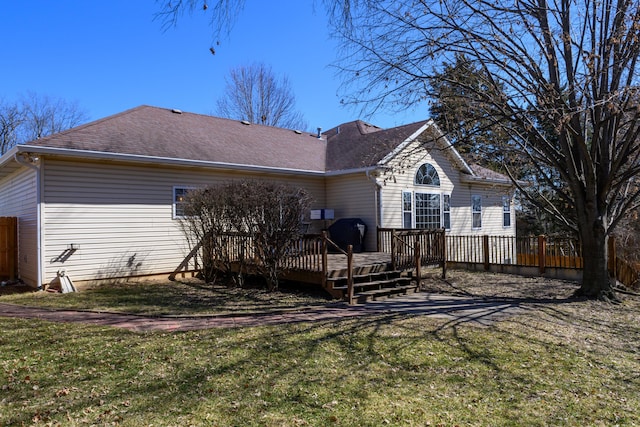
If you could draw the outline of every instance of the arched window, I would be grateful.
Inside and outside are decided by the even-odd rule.
[[[437,172],[431,164],[426,163],[421,165],[416,173],[415,180],[415,184],[421,185],[440,186],[440,180]]]

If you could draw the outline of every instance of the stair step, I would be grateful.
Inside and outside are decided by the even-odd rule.
[[[400,284],[411,283],[412,279],[408,277],[400,277],[398,278],[390,279],[373,281],[367,282],[354,283],[354,288],[370,288],[375,287],[379,289],[385,288],[385,285],[391,285],[387,288],[391,288],[401,286]],[[334,285],[332,289],[339,290],[347,290],[349,286],[345,284],[343,285]]]
[[[378,272],[362,275],[353,275],[354,284],[366,283],[384,280],[389,280],[402,279],[401,274],[403,273],[400,271],[388,271]],[[348,278],[344,276],[337,277],[328,277],[326,282],[333,283],[333,289],[338,289],[348,286],[346,285]]]
[[[417,292],[417,285],[404,285],[393,288],[388,288],[377,290],[371,290],[360,292],[354,295],[354,299],[359,303],[363,303],[369,300],[375,300],[382,297],[387,297],[399,294],[406,294],[410,292]]]

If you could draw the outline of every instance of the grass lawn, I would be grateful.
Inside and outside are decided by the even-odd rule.
[[[628,296],[621,306],[566,299],[570,286],[563,282],[541,281],[480,273],[473,274],[452,272],[450,282],[433,284],[438,291],[506,298],[523,298],[524,313],[483,328],[448,322],[437,318],[391,314],[312,323],[174,333],[135,333],[113,328],[0,318],[0,426],[22,425],[221,426],[477,426],[640,425],[640,298]],[[151,313],[174,312],[167,306],[183,304],[188,312],[235,311],[225,303],[213,304],[224,291],[203,287],[187,302],[153,297],[148,302],[135,290],[125,286],[96,304],[91,292],[86,293],[87,306],[115,309],[136,300]],[[0,297],[0,302],[66,306],[70,297],[81,307],[84,293],[52,296],[14,295]],[[263,309],[268,296],[257,298],[249,292],[243,307],[247,310]],[[320,297],[293,295],[299,305],[326,303]],[[211,307],[195,308],[197,299]],[[243,300],[233,292],[229,298]]]
[[[248,314],[256,312],[293,309],[312,305],[325,305],[332,302],[323,291],[309,289],[301,291],[283,285],[283,291],[271,293],[259,288],[241,289],[210,285],[194,279],[164,283],[155,282],[131,283],[123,283],[99,286],[76,293],[63,294],[42,292],[25,292],[8,294],[0,297],[0,302],[51,308],[78,309],[152,315],[196,315],[229,314]]]

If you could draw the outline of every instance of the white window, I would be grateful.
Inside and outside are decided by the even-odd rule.
[[[502,200],[503,204],[503,227],[510,227],[511,225],[511,201],[510,197],[506,196],[503,196]]]
[[[451,228],[451,212],[450,195],[443,195],[443,227],[448,230],[452,229]]]
[[[189,191],[193,189],[189,187],[173,187],[173,219],[184,217],[185,198]]]
[[[482,201],[481,196],[477,195],[472,195],[472,228],[478,229],[482,227]]]
[[[429,163],[424,163],[426,164],[421,165],[416,173],[415,180],[414,179],[415,184],[419,185],[440,186],[440,181],[439,176],[435,168]]]
[[[402,201],[403,207],[402,205],[403,221],[403,228],[413,228],[412,221],[413,214],[412,193],[410,192],[403,192],[402,195],[403,200]]]
[[[441,228],[440,194],[420,193],[415,192],[415,227],[422,229],[436,229]]]

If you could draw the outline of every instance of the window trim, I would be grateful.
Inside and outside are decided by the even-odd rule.
[[[503,217],[502,224],[503,228],[511,228],[512,224],[511,217],[511,197],[507,196],[503,196],[502,199],[502,208]],[[506,220],[508,217],[508,224],[506,224]]]
[[[442,225],[445,230],[451,230],[451,194],[441,194],[442,201],[441,199],[442,213]],[[445,204],[445,198],[448,198],[448,204]],[[448,209],[444,208],[448,207]]]
[[[172,188],[172,219],[177,220],[185,217],[185,215],[178,215],[177,210],[177,204],[180,203],[176,200],[178,195],[176,194],[177,190],[184,190],[188,191],[196,189],[198,187],[179,185],[174,185]],[[186,194],[184,192],[183,196]]]
[[[415,228],[420,228],[418,224],[418,199],[417,195],[420,194],[431,196],[437,196],[438,206],[438,216],[437,214],[438,222],[437,227],[428,227],[422,229],[438,229],[442,228],[442,200],[441,193],[437,192],[419,191],[414,191],[414,208],[413,223]],[[430,216],[435,218],[434,214]],[[425,224],[429,224],[428,222]]]
[[[403,190],[402,193],[402,224],[403,228],[414,228],[413,196],[413,192],[411,191]],[[409,210],[405,210],[405,195],[409,195]],[[409,227],[406,227],[406,220],[405,215],[408,213],[410,217],[409,223]]]
[[[482,195],[471,195],[471,199],[472,229],[474,230],[478,230],[482,229]],[[479,206],[479,210],[476,210],[476,203],[473,202],[478,199],[477,205]],[[477,214],[478,220],[479,225],[476,226],[476,222],[475,220]]]
[[[440,187],[440,177],[438,172],[436,168],[432,164],[428,163],[424,163],[419,166],[414,175],[414,185],[422,186],[435,187],[437,188]],[[425,172],[433,172],[429,173],[422,174],[423,181],[425,177],[429,177],[433,181],[438,181],[435,183],[430,183],[418,182],[418,175],[423,168],[425,168]]]

